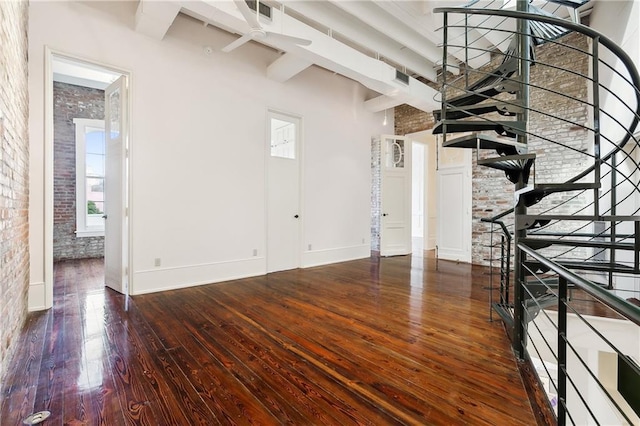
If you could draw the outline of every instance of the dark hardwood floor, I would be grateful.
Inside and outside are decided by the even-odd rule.
[[[2,391],[0,425],[19,425],[33,411],[50,410],[53,414],[43,425],[77,424],[98,425],[143,424],[166,425],[256,424],[335,425],[357,424],[532,425],[536,422],[501,322],[488,322],[487,277],[482,268],[442,261],[436,271],[434,259],[408,256],[367,259],[186,289],[127,298],[103,287],[101,260],[56,263],[54,309],[30,315]]]

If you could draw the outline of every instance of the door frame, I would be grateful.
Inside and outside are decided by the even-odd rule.
[[[45,46],[44,71],[45,78],[44,87],[44,198],[44,260],[43,264],[44,270],[45,310],[53,307],[53,291],[54,283],[53,260],[54,197],[53,183],[54,179],[54,119],[53,76],[53,62],[55,57],[69,60],[91,66],[102,68],[127,76],[129,87],[128,111],[129,109],[128,132],[129,136],[128,159],[123,166],[126,178],[124,200],[129,209],[128,221],[130,225],[132,216],[131,191],[131,181],[130,177],[132,158],[132,134],[131,130],[132,100],[132,80],[130,71],[94,60]],[[126,237],[123,242],[123,249],[127,255],[128,265],[132,265],[131,234],[131,226],[129,225],[125,233]],[[130,294],[133,285],[130,268],[127,272],[129,285],[128,290]]]
[[[298,209],[300,217],[298,221],[298,238],[296,256],[296,268],[302,267],[303,249],[304,243],[304,229],[305,213],[303,208],[304,204],[304,179],[304,120],[302,115],[272,107],[267,107],[265,114],[265,137],[263,145],[264,149],[264,162],[265,168],[264,181],[265,195],[264,200],[265,236],[264,247],[263,251],[265,256],[265,273],[269,274],[269,218],[270,214],[269,207],[269,185],[270,161],[271,119],[273,115],[283,115],[298,120],[298,126],[297,133],[298,139],[297,143],[298,167]]]

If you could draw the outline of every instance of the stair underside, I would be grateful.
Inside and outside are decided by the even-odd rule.
[[[520,230],[533,228],[536,222],[544,222],[545,225],[552,221],[592,222],[597,221],[610,223],[625,222],[634,222],[639,221],[638,216],[607,215],[603,216],[587,215],[566,215],[548,214],[538,215],[534,214],[532,215],[520,215],[515,217],[515,229]],[[611,237],[610,233],[597,235],[592,233],[573,233],[570,237]],[[548,232],[542,233],[538,235],[555,236],[570,236],[566,233]],[[633,238],[635,234],[623,233],[616,234],[617,238]]]
[[[558,298],[555,294],[551,293],[547,293],[539,296],[535,298],[526,299],[525,303],[525,307],[529,310],[543,309],[548,306],[557,305]]]
[[[492,306],[493,310],[495,311],[505,324],[506,326],[505,328],[510,338],[512,339],[513,328],[514,322],[512,311],[512,307],[506,304],[494,303]]]
[[[550,289],[554,289],[558,287],[558,277],[543,278],[530,279],[525,283],[526,290],[524,291],[524,295],[525,299],[534,297],[535,298],[539,297],[547,293]]]
[[[612,249],[632,251],[636,249],[635,243],[589,240],[585,240],[561,238],[546,238],[526,237],[520,239],[519,242],[523,243],[532,248],[533,249],[538,249],[555,245],[575,247],[586,247],[606,249]]]
[[[591,0],[548,0],[549,2],[566,6],[570,7],[575,8],[579,7],[589,2]]]
[[[494,101],[492,102],[486,102],[463,107],[449,106],[445,108],[447,119],[459,119],[496,112],[504,116],[514,116],[518,113],[523,112],[523,107],[499,101]],[[440,121],[442,117],[442,110],[435,110],[433,114],[436,121]]]
[[[505,171],[512,171],[523,170],[531,166],[536,156],[533,152],[528,154],[508,155],[477,160],[477,164],[487,167]]]
[[[443,143],[443,147],[481,149],[486,149],[495,150],[503,153],[507,155],[514,155],[522,153],[526,153],[527,149],[526,145],[519,143],[514,140],[481,133],[473,133],[471,134],[448,140]]]
[[[537,219],[533,221],[526,229],[537,229],[541,228],[545,226],[551,222],[551,220],[547,219]]]
[[[618,263],[611,263],[603,261],[590,261],[568,260],[562,260],[554,259],[554,262],[568,269],[586,271],[608,272],[629,273],[634,273],[634,268],[624,264]],[[535,272],[540,265],[538,262],[532,260],[530,261],[526,261],[525,264]]]
[[[504,75],[493,74],[489,75],[486,83],[489,84],[485,87],[477,88],[471,87],[465,90],[465,94],[450,99],[446,99],[446,104],[456,107],[459,107],[478,104],[491,98],[501,93],[508,93],[515,94],[520,88],[520,82],[511,79],[513,72],[510,72]],[[513,78],[518,78],[514,76]]]
[[[511,155],[503,155],[496,157],[478,160],[478,164],[487,167],[504,171],[506,176],[509,181],[515,184],[522,182],[528,185],[531,169],[535,161],[535,156],[534,152],[529,154]]]
[[[442,134],[446,124],[446,133],[476,132],[489,131],[493,131],[502,136],[514,138],[519,134],[524,134],[525,126],[523,122],[517,121],[497,121],[475,120],[447,120],[439,121],[433,129],[433,134]]]
[[[529,186],[515,192],[517,203],[524,202],[524,205],[528,207],[535,205],[545,197],[554,193],[574,191],[596,189],[600,188],[600,183],[564,183],[556,184],[546,183],[544,184],[537,184],[533,186]]]

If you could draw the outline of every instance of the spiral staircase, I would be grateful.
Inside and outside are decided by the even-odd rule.
[[[557,424],[576,423],[568,404],[567,383],[574,385],[567,366],[567,348],[572,349],[566,330],[566,311],[576,310],[570,302],[572,293],[581,291],[632,323],[640,325],[640,147],[637,131],[640,118],[640,78],[632,60],[619,46],[602,34],[580,23],[576,9],[590,0],[519,1],[515,2],[475,0],[465,6],[434,9],[443,15],[443,70],[459,70],[459,78],[443,71],[440,110],[434,112],[436,123],[433,133],[442,135],[442,147],[475,149],[477,165],[499,170],[513,186],[513,208],[480,220],[487,225],[492,268],[498,262],[496,297],[491,296],[491,309],[503,320],[517,356],[526,360],[534,352],[527,334],[536,317],[556,308],[561,319],[554,325],[558,332],[555,355],[560,370],[554,385],[560,400],[555,409]],[[620,392],[630,407],[619,409],[618,417],[632,425],[640,414],[640,371],[636,362],[618,350],[620,369],[629,367],[619,382]],[[447,61],[454,49],[462,51],[467,61],[490,52],[492,64],[478,70]],[[480,41],[492,40],[494,48],[489,52]],[[569,64],[562,62],[565,57],[580,58]],[[555,51],[553,55],[537,55],[546,49]],[[552,78],[560,78],[567,83],[557,84]],[[596,417],[584,402],[592,418]]]

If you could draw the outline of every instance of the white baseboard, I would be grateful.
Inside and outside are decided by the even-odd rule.
[[[444,249],[438,247],[437,252],[437,258],[444,260],[449,260],[459,262],[471,263],[471,259],[470,254],[460,250],[456,250]]]
[[[363,244],[361,245],[329,249],[321,250],[315,250],[303,252],[302,259],[302,267],[304,268],[325,265],[340,262],[365,258],[371,257],[371,248],[369,244]]]
[[[253,258],[203,264],[178,266],[139,271],[134,271],[132,279],[131,295],[138,295],[162,291],[178,289],[207,284],[262,275],[266,274],[266,260],[263,256]]]
[[[28,311],[30,312],[44,310],[46,309],[46,291],[44,282],[37,282],[35,283],[30,283],[28,291]]]

